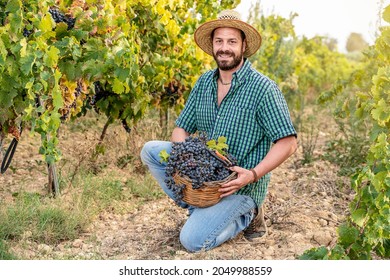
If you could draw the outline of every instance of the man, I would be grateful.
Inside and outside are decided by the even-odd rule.
[[[251,67],[248,57],[255,53],[261,45],[261,36],[252,26],[240,20],[239,13],[227,9],[219,14],[218,19],[204,23],[195,31],[195,41],[200,48],[215,58],[218,68],[207,72],[200,77],[192,90],[183,110],[177,120],[171,138],[172,142],[180,142],[197,131],[206,131],[209,138],[216,139],[220,136],[226,136],[229,152],[237,158],[239,164],[231,169],[239,174],[237,178],[225,184],[219,189],[222,199],[215,205],[205,208],[195,208],[182,201],[181,206],[189,209],[190,216],[180,232],[180,242],[189,251],[209,250],[236,236],[243,231],[246,238],[251,239],[264,235],[266,229],[263,217],[262,208],[270,178],[270,171],[277,167],[295,152],[297,146],[296,135],[284,97],[274,82]],[[141,153],[142,161],[146,164],[165,192],[173,199],[173,195],[165,183],[165,164],[161,163],[158,155],[161,150],[171,151],[171,142],[163,141],[152,141],[146,143]]]

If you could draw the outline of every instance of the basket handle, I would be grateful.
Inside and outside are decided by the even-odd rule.
[[[215,150],[216,151],[207,148],[208,152],[214,157],[221,162],[227,167],[232,167],[233,165],[231,161],[226,157],[217,151]]]

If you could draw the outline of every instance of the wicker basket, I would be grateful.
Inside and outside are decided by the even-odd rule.
[[[205,182],[202,187],[197,189],[193,189],[191,180],[185,176],[181,176],[177,173],[173,178],[176,184],[182,184],[186,186],[183,190],[183,200],[190,205],[197,207],[203,208],[211,206],[219,202],[221,198],[220,199],[221,192],[218,191],[219,187],[225,183],[237,178],[237,174],[235,171],[223,180],[217,181]]]

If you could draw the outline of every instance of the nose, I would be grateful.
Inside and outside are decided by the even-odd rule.
[[[222,42],[220,46],[220,50],[224,51],[228,49],[228,46],[227,42]]]

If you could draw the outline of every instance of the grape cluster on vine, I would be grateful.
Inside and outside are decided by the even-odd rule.
[[[186,138],[184,142],[172,142],[172,150],[169,156],[165,172],[167,177],[165,181],[168,187],[174,194],[176,203],[177,203],[182,199],[182,191],[185,186],[180,184],[176,184],[173,178],[176,174],[187,177],[191,180],[193,190],[194,189],[199,189],[205,182],[218,181],[222,180],[229,176],[232,172],[228,167],[226,163],[213,154],[207,146],[207,136],[203,133],[199,136],[190,136]],[[237,165],[237,160],[232,155],[228,154],[225,156],[228,158],[232,165]]]
[[[66,29],[70,30],[74,27],[76,20],[76,19],[65,15],[62,13],[56,8],[51,7],[49,10],[49,12],[55,22],[55,23],[59,23],[63,22],[67,24],[68,28]]]
[[[24,26],[23,33],[24,38],[25,37],[29,37],[34,31],[33,30],[29,30],[25,27]]]
[[[95,106],[98,101],[109,96],[110,94],[110,92],[105,90],[102,85],[100,81],[96,81],[95,83],[94,81],[94,89],[95,93],[92,97],[89,103],[90,103],[91,106]],[[96,110],[96,107],[95,108]]]

